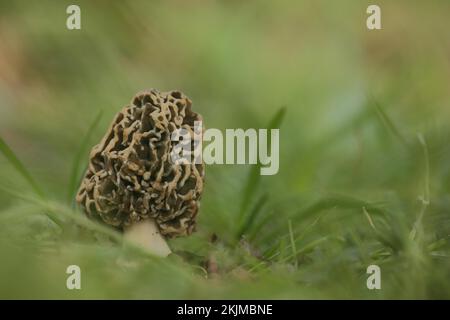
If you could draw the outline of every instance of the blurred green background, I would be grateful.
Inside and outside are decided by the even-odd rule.
[[[450,298],[450,36],[450,1],[375,1],[382,9],[382,30],[370,31],[366,29],[366,8],[372,1],[13,1],[0,0],[0,137],[4,140],[0,162],[0,298],[108,298],[143,299],[216,298],[333,299]],[[166,259],[154,258],[121,246],[119,238],[84,218],[82,213],[73,209],[72,192],[87,163],[89,149],[100,140],[113,117],[139,91],[152,87],[164,90],[180,89],[194,101],[193,109],[203,115],[206,128],[266,128],[272,123],[280,126],[280,172],[274,176],[258,176],[254,166],[209,165],[196,234],[169,242],[176,254]],[[66,290],[66,267],[72,263],[82,267],[82,290]],[[80,5],[82,30],[66,30],[66,7],[71,4]],[[368,290],[366,269],[371,263],[381,266],[382,290]],[[36,183],[35,189],[22,177],[28,173]],[[36,197],[36,188],[43,189],[44,198]],[[16,156],[24,165],[18,170]]]

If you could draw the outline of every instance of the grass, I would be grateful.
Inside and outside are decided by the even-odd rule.
[[[4,156],[8,161],[14,168],[28,183],[33,190],[39,197],[43,198],[45,197],[43,192],[34,179],[23,164],[11,149],[0,136],[0,150]]]
[[[208,240],[204,235],[194,236],[192,241],[188,240],[171,258],[163,259],[149,256],[130,245],[124,245],[121,235],[109,228],[88,219],[81,212],[72,210],[65,204],[42,199],[41,189],[14,153],[2,139],[0,151],[27,183],[32,194],[25,197],[22,192],[3,189],[8,193],[21,199],[22,205],[13,207],[1,216],[3,231],[11,237],[2,250],[8,250],[10,246],[20,245],[22,250],[29,251],[30,257],[21,257],[14,271],[29,274],[42,272],[44,278],[49,276],[46,270],[34,269],[36,262],[24,265],[24,260],[32,259],[44,260],[55,268],[71,261],[80,265],[89,272],[89,279],[96,279],[97,286],[87,284],[80,293],[72,293],[61,289],[57,282],[62,280],[63,272],[38,292],[24,290],[3,297],[86,298],[203,298],[235,297],[288,298],[312,298],[354,297],[365,298],[432,297],[445,298],[446,284],[435,283],[437,287],[428,287],[430,281],[439,276],[445,276],[448,259],[448,241],[445,235],[440,238],[423,231],[424,214],[429,202],[429,165],[427,146],[423,137],[419,136],[425,161],[424,193],[421,210],[407,238],[407,225],[392,213],[374,204],[342,196],[336,196],[320,200],[296,213],[279,229],[268,220],[257,228],[258,214],[266,214],[271,220],[276,218],[272,211],[263,210],[268,201],[266,194],[259,198],[244,223],[237,225],[238,242],[227,242],[220,239]],[[382,294],[372,294],[364,289],[364,265],[375,263],[388,270],[390,280]],[[366,217],[370,228],[350,229],[340,235],[334,225],[352,221],[351,211]],[[401,286],[417,276],[416,272],[420,272],[421,292],[411,292],[411,296],[400,294]],[[151,280],[157,275],[164,275],[179,281],[172,286],[183,287],[176,292],[158,291],[165,283]],[[46,226],[45,232],[28,235],[25,241],[19,241],[26,227],[33,231],[37,219]],[[269,226],[272,231],[265,239],[257,241],[248,241],[246,237]],[[258,185],[251,181],[255,166],[250,171],[245,197],[256,196]],[[27,286],[18,274],[16,278],[3,279],[4,288]],[[338,221],[332,218],[323,223],[326,215],[345,214]],[[105,283],[98,283],[109,274],[116,279]],[[210,267],[211,259],[218,260],[219,270]],[[242,281],[256,291],[242,290]],[[17,220],[21,220],[21,230],[14,230]],[[340,278],[342,274],[351,282],[344,284]],[[323,236],[330,227],[336,231]],[[433,268],[434,272],[423,274],[429,268]],[[265,245],[269,244],[265,251],[258,251]],[[109,293],[111,286],[115,289],[113,294]],[[414,268],[404,270],[407,264]],[[141,276],[148,281],[139,282]],[[333,254],[336,249],[341,257]],[[326,274],[332,270],[335,274]],[[56,222],[50,229],[51,222]],[[422,236],[416,237],[417,231]],[[298,285],[293,287],[291,281]]]
[[[82,174],[80,171],[80,167],[83,160],[83,157],[89,149],[89,144],[91,140],[93,132],[98,125],[102,115],[102,111],[100,110],[90,126],[74,158],[68,188],[67,199],[69,203],[73,201],[75,197],[76,193],[78,187],[81,182]]]
[[[75,32],[65,30],[65,3],[19,1],[2,6],[0,36],[0,75],[0,298],[77,299],[81,298],[170,299],[224,298],[313,299],[450,299],[450,142],[448,76],[448,12],[445,2],[380,2],[385,20],[381,32],[369,32],[361,26],[367,3],[332,4],[328,1],[308,1],[251,2],[247,4],[210,2],[201,6],[142,1],[112,2],[106,11],[101,5],[81,0],[83,29]],[[206,182],[196,232],[192,236],[169,240],[174,254],[166,259],[153,257],[124,242],[120,233],[89,219],[72,203],[92,146],[101,139],[115,113],[138,91],[150,86],[165,90],[178,88],[194,100],[193,109],[203,115],[206,128],[280,128],[280,172],[275,176],[259,176],[260,166],[209,165],[206,169]],[[82,290],[66,290],[66,267],[73,264],[81,266]],[[381,266],[381,290],[368,290],[366,269],[371,263]]]

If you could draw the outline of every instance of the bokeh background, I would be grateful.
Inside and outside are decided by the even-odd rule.
[[[0,162],[0,298],[123,298],[127,299],[266,298],[282,299],[321,298],[450,298],[450,36],[450,1],[375,1],[382,9],[382,30],[370,31],[366,29],[366,7],[374,1],[72,1],[0,1],[0,136],[3,141]],[[154,258],[123,248],[118,239],[89,221],[73,205],[73,190],[86,165],[89,149],[99,141],[116,112],[130,101],[135,92],[154,87],[163,90],[179,89],[189,96],[209,128],[255,128],[280,127],[280,170],[278,175],[259,177],[255,166],[209,165],[197,232],[193,236],[169,242],[176,254],[167,259]],[[78,264],[82,271],[82,290],[66,290],[66,268],[69,264]],[[66,7],[71,4],[80,5],[82,30],[66,30]],[[382,271],[382,290],[368,290],[366,269],[369,264],[378,264]],[[27,171],[37,186],[23,178]],[[18,169],[16,158],[23,163],[22,171]],[[35,189],[41,189],[44,197],[38,197]]]

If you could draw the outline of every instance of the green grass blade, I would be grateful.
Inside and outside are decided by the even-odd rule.
[[[47,200],[36,194],[36,198],[18,190],[13,190],[10,188],[5,187],[0,184],[0,191],[4,192],[6,194],[10,195],[10,196],[21,200],[27,202],[35,204],[41,203],[45,203],[48,201]],[[56,225],[60,227],[63,225],[61,221],[59,216],[52,214],[51,212],[45,211],[44,214]]]
[[[297,251],[296,247],[294,234],[293,232],[292,223],[290,219],[288,221],[288,225],[290,241],[292,251],[292,255],[294,259],[295,270],[296,269],[298,269]]]
[[[391,133],[394,136],[406,147],[409,148],[410,145],[406,139],[401,133],[394,123],[375,98],[371,97],[369,98],[378,116],[383,124]]]
[[[245,215],[245,220],[241,224],[240,228],[238,230],[237,234],[236,239],[240,239],[249,229],[253,224],[259,214],[262,210],[267,201],[268,196],[269,195],[265,194],[259,198],[254,207],[248,215]]]
[[[239,221],[243,221],[240,225],[249,225],[253,221],[249,221],[247,216],[246,218],[248,209],[256,193],[258,185],[259,185],[261,164],[258,161],[258,164],[253,166],[250,171],[245,188],[244,187],[242,202],[240,212],[241,216]],[[267,129],[275,129],[280,128],[286,112],[286,107],[281,107],[273,117],[269,123]],[[238,231],[239,236],[244,232],[243,227],[241,227]],[[268,150],[270,150],[271,142],[269,138]],[[255,205],[258,206],[258,204]]]
[[[319,213],[329,209],[336,208],[348,210],[357,210],[354,212],[360,213],[363,207],[367,210],[373,214],[386,214],[388,211],[381,207],[376,203],[372,203],[352,197],[343,195],[334,195],[320,199],[312,204],[302,209],[295,214],[293,218],[294,222],[298,220],[304,220],[313,216]]]
[[[42,190],[33,178],[27,169],[19,159],[11,148],[7,144],[0,136],[0,151],[5,157],[8,161],[15,169],[28,183],[34,192],[41,198],[45,198],[44,192]]]
[[[428,147],[425,139],[422,134],[418,134],[418,138],[419,142],[422,145],[425,167],[424,188],[423,192],[425,193],[421,197],[421,203],[422,203],[420,212],[416,221],[413,228],[410,233],[410,239],[415,239],[417,233],[422,231],[422,221],[428,207],[430,203],[430,171],[429,156]]]
[[[70,203],[75,196],[76,191],[80,178],[80,165],[84,154],[88,148],[88,144],[90,140],[92,135],[99,123],[101,119],[103,112],[104,111],[100,110],[89,127],[75,155],[73,162],[70,176],[69,181],[67,197],[67,201]]]

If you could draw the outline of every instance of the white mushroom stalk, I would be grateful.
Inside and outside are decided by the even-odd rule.
[[[162,236],[154,219],[148,218],[124,228],[124,238],[131,243],[139,247],[149,253],[157,256],[164,257],[168,256],[171,252],[171,251],[164,237]]]

